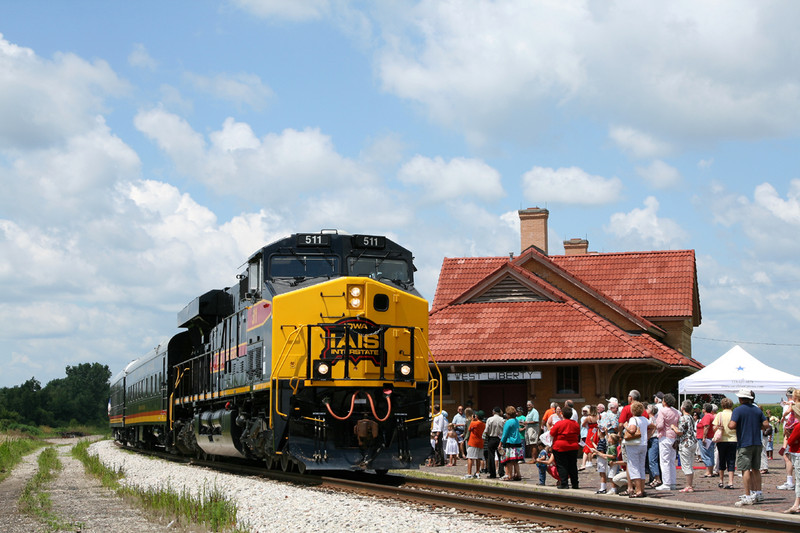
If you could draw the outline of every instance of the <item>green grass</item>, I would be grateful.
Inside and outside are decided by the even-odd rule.
[[[166,518],[188,523],[201,524],[213,531],[222,531],[238,533],[246,533],[246,529],[237,528],[237,506],[229,500],[218,487],[204,487],[200,494],[194,496],[185,488],[178,491],[168,485],[158,489],[147,489],[125,486],[119,481],[125,476],[122,470],[114,470],[103,465],[97,457],[88,453],[89,441],[83,440],[72,449],[72,454],[83,463],[87,472],[99,479],[103,485],[115,491],[121,496],[133,499],[146,508],[154,511]]]
[[[43,446],[42,442],[28,438],[20,437],[9,437],[4,442],[0,443],[0,482],[7,477],[11,471],[22,459],[26,455]]]

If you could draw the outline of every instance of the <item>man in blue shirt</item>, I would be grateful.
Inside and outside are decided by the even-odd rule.
[[[728,427],[736,430],[737,438],[737,450],[736,467],[742,472],[745,492],[735,504],[736,508],[749,505],[763,501],[762,482],[760,471],[762,447],[761,430],[767,428],[769,423],[763,412],[754,402],[754,394],[751,390],[741,389],[737,393],[740,404],[733,412]]]

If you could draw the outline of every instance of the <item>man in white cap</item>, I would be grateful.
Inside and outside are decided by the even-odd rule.
[[[737,447],[736,468],[742,472],[745,492],[735,504],[736,508],[764,501],[760,471],[762,446],[761,435],[761,430],[767,428],[769,423],[762,410],[753,404],[754,396],[752,391],[745,389],[740,389],[736,394],[741,405],[733,411],[728,427],[736,430],[737,438]]]

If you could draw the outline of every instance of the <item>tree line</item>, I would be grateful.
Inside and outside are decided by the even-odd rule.
[[[62,427],[78,425],[97,426],[107,424],[107,406],[111,373],[108,366],[95,362],[66,367],[66,377],[52,380],[42,387],[40,382],[33,377],[18,386],[0,388],[0,429],[6,429],[17,425]]]

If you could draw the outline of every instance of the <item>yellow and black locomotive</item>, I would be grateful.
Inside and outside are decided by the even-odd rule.
[[[152,353],[128,365],[112,382],[109,415],[115,439],[141,447],[162,447],[175,453],[199,456],[226,456],[265,461],[269,466],[302,471],[309,469],[385,470],[416,467],[430,451],[431,396],[436,393],[441,378],[435,365],[429,367],[428,328],[428,304],[414,288],[412,253],[383,236],[342,234],[334,230],[310,234],[295,234],[263,247],[250,257],[235,286],[208,292],[190,302],[178,315],[178,327],[186,328]]]

